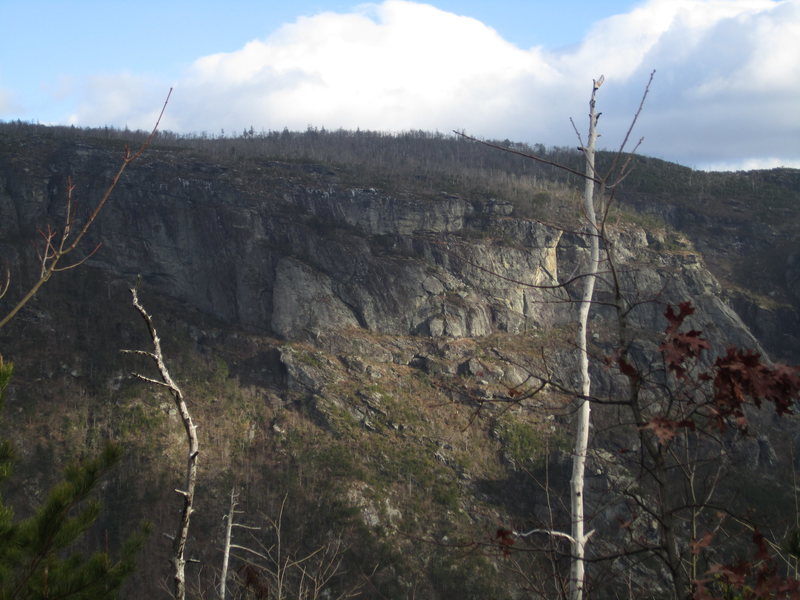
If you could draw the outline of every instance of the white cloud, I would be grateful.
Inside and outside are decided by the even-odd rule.
[[[455,127],[479,120],[486,122],[502,120],[513,99],[505,90],[522,76],[547,84],[557,76],[538,51],[525,52],[502,39],[496,32],[475,20],[447,13],[427,5],[391,0],[379,5],[367,5],[358,12],[346,14],[325,13],[287,25],[264,41],[252,41],[239,51],[205,57],[195,62],[182,90],[194,98],[202,91],[203,106],[189,106],[183,120],[197,120],[196,108],[232,103],[241,113],[228,115],[227,127],[242,126],[241,112],[257,127],[304,127],[310,123],[332,127],[394,129]]]
[[[577,47],[560,53],[520,49],[479,21],[406,0],[387,0],[380,4],[364,5],[349,13],[323,13],[287,24],[263,40],[253,40],[237,51],[198,58],[176,84],[165,127],[185,131],[238,131],[253,124],[256,129],[304,128],[308,125],[385,130],[462,128],[478,135],[564,145],[575,143],[568,120],[572,115],[581,126],[592,78],[604,73],[607,81],[599,99],[607,143],[612,147],[625,128],[651,69],[659,70],[638,131],[648,138],[641,151],[700,167],[711,163],[735,165],[766,157],[792,165],[800,160],[798,103],[800,89],[800,0],[648,0],[627,13],[599,21]],[[73,117],[76,123],[127,123],[133,127],[149,127],[168,85],[129,75],[93,79],[85,104]]]
[[[77,125],[112,125],[120,127],[128,126],[133,129],[150,129],[154,125],[171,85],[154,78],[126,73],[93,76],[83,85],[82,99],[76,111],[68,116],[66,124]],[[169,124],[164,120],[165,128],[169,128]]]
[[[18,104],[13,93],[0,87],[0,118],[2,118],[6,115],[12,114],[18,110]]]
[[[790,160],[781,159],[773,157],[748,159],[743,161],[733,162],[710,163],[704,166],[703,170],[710,171],[764,170],[778,168],[789,168],[800,169],[800,159]]]

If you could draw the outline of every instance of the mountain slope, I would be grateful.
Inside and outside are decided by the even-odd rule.
[[[108,509],[96,536],[116,541],[145,514],[169,531],[181,465],[179,426],[166,397],[126,376],[142,366],[117,351],[148,346],[126,290],[139,279],[142,297],[159,324],[168,357],[189,397],[201,435],[201,490],[191,548],[204,565],[196,584],[209,590],[219,561],[221,522],[231,485],[241,486],[247,522],[257,524],[282,513],[298,557],[342,538],[343,568],[329,584],[338,591],[357,587],[364,597],[503,598],[549,583],[526,577],[549,566],[540,553],[523,556],[520,572],[489,547],[498,525],[566,525],[563,510],[547,511],[548,499],[540,484],[546,472],[555,498],[566,486],[572,398],[561,390],[574,386],[573,320],[572,281],[587,258],[584,241],[564,226],[578,214],[572,190],[551,173],[486,153],[464,142],[424,135],[384,139],[374,135],[312,132],[261,139],[200,141],[165,138],[127,173],[86,244],[103,246],[81,269],[58,275],[0,337],[3,355],[18,363],[17,376],[9,394],[5,428],[17,445],[26,486],[17,491],[17,500],[41,496],[56,463],[90,452],[109,436],[130,447],[128,462],[104,491]],[[781,348],[782,340],[755,337],[727,301],[730,294],[706,268],[703,248],[725,274],[720,238],[707,239],[677,198],[650,187],[660,171],[680,168],[644,162],[640,180],[627,180],[619,202],[642,212],[615,212],[609,236],[625,297],[639,303],[629,319],[646,346],[663,328],[663,304],[691,300],[699,309],[693,325],[706,333],[720,352],[728,345]],[[60,222],[67,174],[74,177],[82,211],[104,187],[120,156],[116,135],[6,126],[0,140],[0,249],[19,287],[36,271],[32,242],[40,225]],[[154,535],[130,597],[154,593],[168,548]],[[598,356],[613,353],[614,313],[600,303],[592,327]],[[796,217],[788,199],[764,247],[779,245]],[[614,516],[597,496],[596,527],[614,532]],[[600,390],[611,394],[619,383],[598,364],[596,374]],[[762,310],[793,310],[787,283],[781,296]],[[597,461],[593,490],[611,484],[610,470]],[[594,574],[597,590],[615,579],[612,566]],[[753,466],[773,482],[786,465],[765,468],[757,459]],[[758,452],[757,441],[741,441],[742,452]],[[653,220],[649,213],[686,231],[684,235]],[[614,299],[608,286],[597,296],[601,303]],[[531,396],[543,374],[551,384]],[[736,187],[731,194],[745,206],[747,196]],[[794,443],[783,433],[775,445]]]

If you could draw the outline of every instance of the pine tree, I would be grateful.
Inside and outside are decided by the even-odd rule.
[[[99,600],[115,598],[124,580],[134,569],[134,559],[144,540],[146,526],[126,541],[117,560],[112,559],[106,551],[85,555],[77,551],[80,542],[100,514],[100,504],[92,495],[101,478],[120,460],[121,449],[109,443],[101,454],[95,458],[66,467],[63,480],[56,485],[31,517],[19,520],[0,495],[0,600],[20,599]],[[44,242],[38,250],[40,262],[39,276],[28,291],[12,303],[12,309],[0,311],[0,330],[18,314],[54,274],[79,267],[98,250],[98,246],[71,264],[64,264],[74,252],[82,246],[82,242],[106,204],[128,166],[142,155],[154,139],[171,94],[171,88],[152,131],[135,153],[126,146],[119,168],[99,200],[83,223],[77,222],[72,180],[68,178],[65,208],[66,219],[62,230],[48,226],[39,230]],[[9,441],[0,439],[0,485],[10,477],[13,460],[13,450]],[[3,396],[13,374],[13,364],[4,362],[0,353],[0,410],[2,410]],[[0,281],[0,300],[10,291],[11,271],[7,268]]]
[[[127,540],[118,559],[114,560],[107,552],[98,552],[86,555],[76,551],[76,547],[100,514],[100,503],[93,497],[93,493],[104,474],[119,461],[122,452],[118,446],[109,443],[98,457],[66,467],[63,480],[53,488],[31,517],[16,520],[13,509],[0,498],[0,600],[31,599],[98,600],[115,598],[124,580],[132,571],[135,565],[135,557],[144,539],[144,529]],[[3,439],[0,443],[0,480],[5,481],[10,477],[13,458],[11,444]],[[13,371],[12,363],[4,363],[0,356],[0,403]]]

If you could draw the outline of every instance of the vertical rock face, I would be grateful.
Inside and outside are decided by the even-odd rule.
[[[530,220],[514,218],[511,205],[444,195],[426,197],[342,185],[334,172],[313,165],[269,163],[243,171],[206,164],[167,150],[155,150],[129,170],[91,235],[104,247],[90,262],[113,278],[131,281],[138,275],[161,292],[232,324],[292,339],[311,340],[321,332],[358,327],[385,334],[457,337],[484,336],[498,331],[513,333],[567,323],[574,318],[568,290],[557,286],[580,274],[585,255],[583,239]],[[77,196],[84,208],[97,198],[118,158],[107,151],[75,145],[59,151],[49,162],[34,151],[0,163],[0,208],[3,251],[12,256],[43,222],[58,222],[66,174],[79,172]],[[608,239],[622,274],[623,291],[633,301],[679,302],[690,299],[700,306],[708,328],[720,330],[726,342],[757,346],[735,313],[720,300],[720,287],[692,254],[655,253],[642,229],[631,228],[614,231]],[[659,330],[662,307],[645,302],[633,315],[642,327]],[[787,278],[793,278],[792,261]]]
[[[345,329],[349,327],[357,327],[359,323],[352,311],[333,293],[330,277],[292,258],[287,257],[280,260],[277,265],[273,291],[271,326],[273,332],[285,337],[291,337],[305,331],[312,333],[320,328],[329,329]]]
[[[796,169],[781,169],[708,175],[699,181],[687,168],[685,175],[672,180],[675,192],[669,193],[657,189],[624,195],[623,203],[644,214],[651,215],[684,234],[714,273],[724,282],[725,296],[773,357],[790,364],[800,363],[800,270],[798,194],[800,187],[800,171]]]
[[[305,166],[280,165],[281,174],[262,176],[257,170],[241,173],[188,161],[162,151],[153,151],[146,161],[130,169],[91,235],[104,249],[90,261],[113,278],[141,278],[165,293],[228,322],[293,339],[306,339],[316,331],[360,327],[382,333],[461,337],[486,335],[494,331],[516,331],[553,322],[554,312],[535,308],[543,292],[529,286],[557,283],[556,249],[561,234],[546,226],[505,216],[512,207],[452,197],[423,198],[403,193],[395,195],[337,184],[334,178],[306,186],[304,179],[314,180]],[[62,190],[39,172],[16,172],[12,164],[0,167],[4,177],[17,183],[0,197],[5,240],[29,237],[37,225],[57,218]],[[80,197],[91,203],[116,157],[98,151],[91,162],[67,155],[62,170],[79,167],[90,172],[78,180]]]

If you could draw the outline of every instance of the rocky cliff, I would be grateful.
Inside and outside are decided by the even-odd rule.
[[[723,284],[724,295],[773,357],[794,364],[800,362],[800,296],[797,292],[798,240],[800,236],[800,220],[798,216],[798,191],[800,187],[800,171],[793,169],[729,173],[696,173],[690,169],[649,159],[640,159],[639,172],[630,183],[628,193],[622,194],[622,202],[643,214],[655,216],[658,220],[683,233],[690,239],[708,267]]]
[[[513,206],[498,199],[478,200],[443,192],[422,197],[402,190],[397,193],[346,185],[335,168],[310,164],[262,161],[241,169],[200,162],[185,152],[155,149],[129,171],[94,230],[87,246],[103,246],[88,262],[112,281],[133,281],[138,277],[159,292],[232,325],[293,340],[310,340],[321,331],[357,328],[383,334],[460,338],[545,329],[571,321],[569,297],[555,287],[580,274],[584,241],[536,221],[515,218]],[[34,238],[37,228],[62,218],[66,174],[76,173],[76,197],[84,210],[92,203],[118,162],[115,153],[82,144],[53,147],[36,142],[1,158],[0,234],[7,257],[22,251],[17,241]],[[652,299],[656,307],[640,325],[658,330],[658,312],[665,303],[689,299],[702,304],[708,319],[732,342],[750,347],[758,344],[723,300],[720,286],[688,244],[667,231],[649,232],[628,224],[609,236],[614,259],[628,276],[624,293],[639,301]]]

